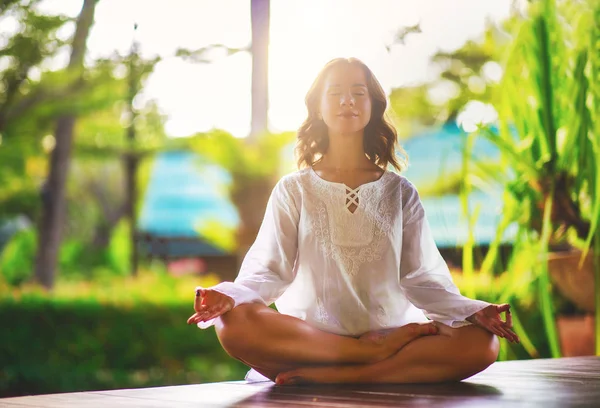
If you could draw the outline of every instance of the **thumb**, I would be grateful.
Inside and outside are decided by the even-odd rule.
[[[206,291],[206,290],[200,287],[196,287],[195,290],[195,295],[194,308],[196,312],[200,312],[200,307],[204,302],[204,298]]]
[[[500,305],[496,305],[496,309],[498,312],[499,313],[506,312],[510,310],[510,305],[508,304],[502,304]]]

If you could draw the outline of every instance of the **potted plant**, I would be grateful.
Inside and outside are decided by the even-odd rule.
[[[514,224],[518,226],[514,241],[513,254],[508,267],[531,271],[530,277],[536,282],[541,310],[552,356],[561,355],[555,323],[553,297],[548,289],[551,283],[582,310],[592,312],[600,310],[600,153],[600,29],[596,22],[600,20],[600,2],[596,0],[580,2],[557,2],[553,0],[540,0],[530,4],[508,56],[498,98],[495,104],[499,117],[497,127],[483,126],[468,136],[465,151],[465,179],[463,196],[467,197],[473,186],[488,182],[500,182],[503,189],[503,213],[497,236],[483,264],[482,273],[488,273],[497,260],[497,249],[507,227]],[[500,166],[489,166],[489,160],[470,156],[473,144],[480,136],[493,143],[500,151]],[[514,285],[501,296],[505,301],[516,293],[517,288],[532,281],[515,277]],[[596,354],[600,356],[600,319],[595,320]]]

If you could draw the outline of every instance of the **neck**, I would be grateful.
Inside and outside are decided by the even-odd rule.
[[[362,169],[372,167],[372,162],[365,156],[363,141],[363,132],[359,132],[351,134],[337,134],[330,132],[329,137],[329,144],[328,149],[321,162],[324,167],[330,168],[341,171],[349,170]]]

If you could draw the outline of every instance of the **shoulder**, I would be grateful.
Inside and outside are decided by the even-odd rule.
[[[301,208],[302,196],[303,196],[302,192],[308,182],[309,175],[306,169],[305,169],[286,174],[279,179],[273,189],[272,195],[275,200],[282,201],[289,203],[293,203],[296,208]]]
[[[393,183],[397,186],[397,190],[400,195],[399,200],[401,203],[401,210],[403,214],[405,224],[424,215],[424,210],[419,193],[415,185],[405,177],[395,172],[390,172],[393,176]]]
[[[398,188],[402,195],[403,201],[411,197],[418,197],[418,191],[414,184],[404,176],[400,174],[393,171],[388,171],[388,177],[390,181],[388,183],[391,187]]]
[[[309,169],[302,169],[286,174],[280,178],[277,184],[279,184],[285,187],[292,186],[290,185],[300,184],[304,182],[308,174]]]
[[[393,173],[396,182],[400,193],[400,198],[403,217],[405,225],[409,223],[424,217],[424,208],[422,204],[420,196],[416,187],[412,182],[405,177],[397,173]]]
[[[287,174],[280,178],[275,187],[277,189],[281,190],[286,193],[295,195],[295,194],[299,193],[303,186],[304,186],[308,183],[310,175],[310,169],[301,169]]]

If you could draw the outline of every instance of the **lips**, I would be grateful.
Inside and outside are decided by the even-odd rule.
[[[357,113],[351,112],[343,112],[339,114],[338,115],[338,116],[346,118],[357,117],[358,115]]]

